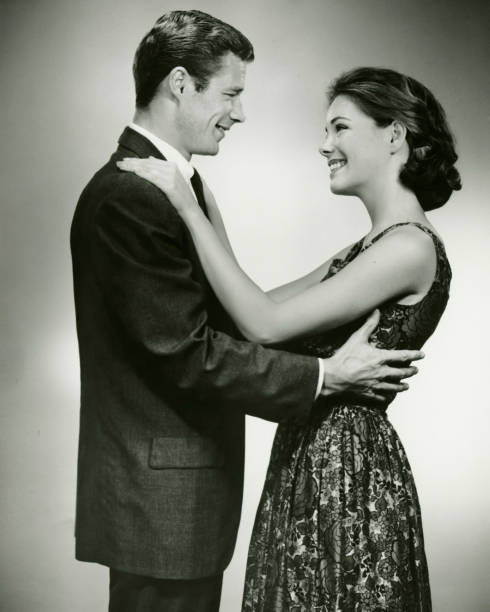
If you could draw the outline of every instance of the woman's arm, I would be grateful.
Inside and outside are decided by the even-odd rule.
[[[136,170],[132,167],[127,167],[163,188],[190,230],[206,275],[216,294],[245,337],[260,344],[272,344],[292,338],[334,328],[369,313],[376,307],[388,300],[422,293],[428,289],[435,270],[435,255],[432,240],[424,233],[414,227],[402,227],[392,231],[358,256],[342,270],[327,280],[309,287],[301,293],[282,302],[275,302],[249,278],[230,255],[210,223],[196,203],[190,192],[186,194],[179,181],[184,179],[157,176],[159,172],[147,171],[136,164]]]
[[[435,256],[432,241],[418,230],[413,228],[402,228],[394,230],[357,257],[342,270],[332,277],[305,290],[301,293],[281,302],[276,302],[259,288],[228,255],[202,211],[195,210],[184,214],[184,219],[190,230],[206,274],[216,294],[244,335],[250,340],[265,345],[334,328],[365,315],[384,302],[420,293],[427,289],[435,267]],[[432,257],[433,265],[428,265]]]
[[[204,199],[205,197],[207,211],[209,219],[220,240],[227,251],[234,261],[238,264],[235,255],[228,237],[224,223],[220,212],[213,194],[208,187],[204,180],[201,178],[203,189]]]
[[[349,245],[316,268],[307,274],[283,285],[274,288],[266,292],[270,299],[276,302],[282,302],[295,296],[321,281],[327,273],[333,260],[344,256],[353,245]],[[205,182],[201,177],[208,216],[211,223],[223,245],[238,265],[234,252],[230,243],[222,217],[213,194]]]
[[[309,273],[286,284],[277,287],[266,292],[269,298],[276,302],[283,302],[303,292],[322,281],[325,277],[334,259],[344,257],[353,245],[350,245],[333,256]]]

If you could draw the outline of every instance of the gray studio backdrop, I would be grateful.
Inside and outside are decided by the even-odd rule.
[[[244,102],[248,121],[227,135],[218,158],[195,158],[195,163],[214,189],[242,266],[265,288],[294,278],[367,231],[369,222],[358,201],[330,195],[325,163],[316,152],[322,139],[325,84],[342,70],[361,64],[385,65],[410,73],[432,88],[445,107],[458,140],[464,190],[430,217],[445,239],[454,274],[450,304],[435,336],[426,345],[427,356],[410,391],[400,396],[390,410],[412,463],[422,504],[435,612],[482,612],[490,599],[488,575],[490,477],[488,465],[489,412],[488,391],[489,226],[487,137],[489,95],[485,46],[488,16],[483,2],[368,0],[247,1],[195,1],[189,6],[146,0],[27,1],[1,2],[0,70],[1,116],[1,368],[1,610],[8,612],[82,612],[103,610],[107,601],[107,569],[73,561],[73,537],[79,383],[68,236],[73,209],[82,186],[113,149],[119,133],[132,116],[133,94],[130,68],[136,44],[158,16],[171,8],[201,8],[237,25],[256,46],[256,62],[250,68]],[[242,524],[235,557],[225,576],[222,612],[239,611],[248,542],[275,426],[249,418],[245,496]]]

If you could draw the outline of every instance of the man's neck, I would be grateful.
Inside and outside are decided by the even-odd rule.
[[[152,108],[143,110],[136,110],[133,118],[133,122],[146,130],[173,147],[189,162],[192,156],[184,150],[181,144],[178,132],[173,121],[162,119],[163,114],[159,112],[152,112]]]
[[[194,173],[194,169],[193,167],[176,148],[166,141],[160,138],[145,127],[134,122],[129,124],[130,128],[137,132],[151,142],[159,151],[166,160],[176,163],[184,178],[189,181]]]

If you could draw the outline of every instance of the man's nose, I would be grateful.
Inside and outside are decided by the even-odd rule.
[[[235,122],[243,122],[245,121],[245,117],[241,101],[237,98],[234,98],[232,109],[230,113],[230,118]]]

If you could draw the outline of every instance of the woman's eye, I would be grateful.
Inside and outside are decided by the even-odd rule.
[[[337,123],[335,126],[336,132],[338,132],[344,129],[346,129],[346,126],[342,124]]]

